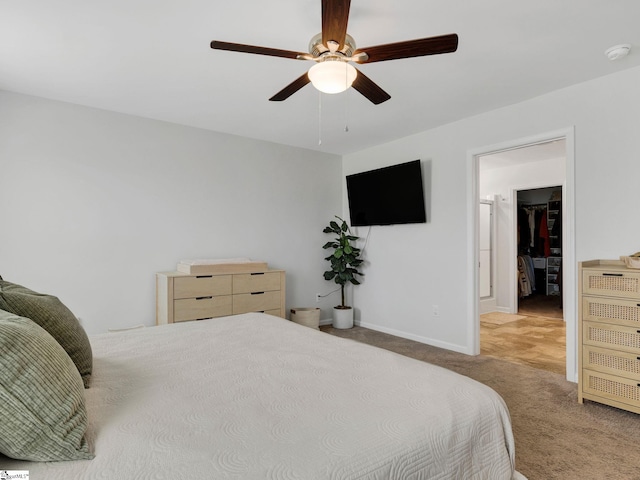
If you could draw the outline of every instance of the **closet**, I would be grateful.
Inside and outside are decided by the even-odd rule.
[[[557,315],[562,305],[562,186],[517,191],[518,206],[517,211],[517,269],[518,294],[519,312],[524,305],[529,310],[539,311],[543,315],[546,310]]]

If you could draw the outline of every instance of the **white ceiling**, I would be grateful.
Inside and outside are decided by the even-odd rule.
[[[209,46],[212,39],[306,52],[309,40],[320,31],[320,0],[250,0],[238,1],[200,0],[0,0],[0,89],[28,94],[228,133],[339,154],[352,152],[584,81],[640,65],[640,2],[636,0],[527,0],[352,0],[348,31],[362,47],[451,33],[460,35],[457,53],[361,65],[360,69],[391,95],[392,99],[376,107],[354,90],[338,95],[322,95],[322,129],[319,128],[319,93],[309,84],[284,102],[268,102],[270,97],[309,69],[311,62],[213,50]],[[632,54],[618,62],[610,62],[603,51],[617,43],[632,43]]]

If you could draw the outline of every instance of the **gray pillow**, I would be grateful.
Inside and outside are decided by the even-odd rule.
[[[0,452],[15,459],[35,461],[52,461],[90,459],[94,458],[84,437],[87,427],[87,418],[83,382],[76,367],[64,350],[50,334],[31,320],[0,310]]]
[[[89,340],[86,333],[75,316],[58,298],[54,296],[37,293],[25,287],[0,279],[0,309],[31,319],[52,335],[64,349],[74,362],[83,380],[85,388],[88,388],[93,364],[92,352]]]

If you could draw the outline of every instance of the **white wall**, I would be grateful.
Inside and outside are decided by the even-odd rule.
[[[564,158],[559,158],[482,171],[479,177],[479,198],[484,198],[488,195],[497,195],[494,207],[494,220],[496,224],[496,251],[497,261],[494,283],[497,310],[507,312],[514,313],[513,295],[516,278],[510,267],[514,264],[510,256],[512,249],[516,226],[513,219],[514,206],[512,196],[513,190],[523,190],[551,186],[564,185],[566,174],[566,163]]]
[[[0,274],[7,280],[59,296],[82,320],[89,334],[137,324],[152,325],[155,321],[155,271],[174,270],[178,260],[188,258],[219,258],[243,256],[267,261],[271,267],[287,270],[287,306],[316,306],[315,294],[332,288],[322,277],[324,266],[322,246],[326,239],[321,229],[341,210],[341,158],[335,156],[83,107],[0,91],[0,202],[2,209],[0,259]],[[335,299],[328,299],[319,305],[327,308],[326,318]]]
[[[332,288],[320,278],[325,267],[321,247],[326,239],[321,229],[337,210],[347,216],[343,175],[419,158],[423,160],[427,191],[428,224],[372,228],[367,248],[364,283],[353,291],[357,317],[363,325],[464,352],[473,351],[469,317],[474,296],[468,279],[471,230],[469,226],[470,172],[469,152],[488,146],[575,127],[576,217],[576,259],[613,258],[638,250],[640,223],[635,221],[640,196],[636,181],[640,176],[640,114],[640,68],[634,68],[349,155],[343,158],[342,173],[338,157],[9,93],[0,91],[0,198],[3,208],[0,256],[0,273],[7,279],[60,296],[82,319],[90,333],[141,322],[152,325],[154,316],[154,272],[173,269],[180,258],[243,255],[268,261],[274,267],[288,270],[288,306],[314,305],[316,293]],[[335,298],[323,302],[325,318]],[[432,315],[433,306],[438,305],[439,316]],[[343,202],[335,201],[342,188]]]
[[[349,174],[417,158],[430,162],[431,182],[426,187],[430,191],[431,215],[427,224],[416,226],[374,227],[369,242],[365,282],[355,290],[355,305],[359,311],[361,324],[465,352],[474,351],[470,318],[475,295],[466,276],[471,264],[469,243],[474,235],[468,219],[472,192],[467,182],[472,168],[469,152],[493,145],[575,127],[575,149],[576,259],[580,261],[592,258],[616,258],[620,255],[637,251],[640,234],[640,222],[635,222],[640,196],[636,181],[640,176],[640,114],[640,68],[635,68],[568,88],[346,156],[343,163],[344,174]],[[432,305],[439,305],[440,316],[432,316]]]

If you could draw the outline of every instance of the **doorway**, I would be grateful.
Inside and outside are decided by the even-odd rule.
[[[563,234],[560,241],[565,263],[568,267],[561,273],[562,289],[561,303],[563,308],[558,308],[566,319],[564,334],[567,344],[562,348],[566,352],[565,365],[566,378],[575,382],[577,378],[575,300],[576,277],[575,256],[573,245],[574,231],[573,216],[574,168],[573,129],[487,147],[470,152],[472,189],[475,198],[472,214],[476,235],[472,253],[476,259],[480,260],[479,241],[480,201],[494,195],[494,218],[498,232],[493,251],[498,257],[494,274],[493,293],[497,299],[495,314],[518,314],[518,289],[514,280],[517,270],[517,234],[515,225],[517,217],[517,191],[560,186]],[[481,304],[479,286],[479,271],[473,274],[476,295],[474,312],[475,326],[471,325],[470,330],[477,340],[476,351],[480,353],[480,320]],[[551,158],[531,158],[544,149],[562,151],[564,163],[554,165]],[[484,182],[486,172],[484,163],[487,158],[496,170],[489,182]],[[509,171],[520,170],[520,177],[509,177]],[[495,188],[498,181],[502,182],[502,188]],[[546,266],[543,286],[546,290]],[[492,184],[487,190],[487,183]]]
[[[538,317],[563,320],[562,287],[562,184],[541,188],[518,190],[516,196],[517,200],[516,227],[518,276],[515,281],[517,292],[517,314]]]

